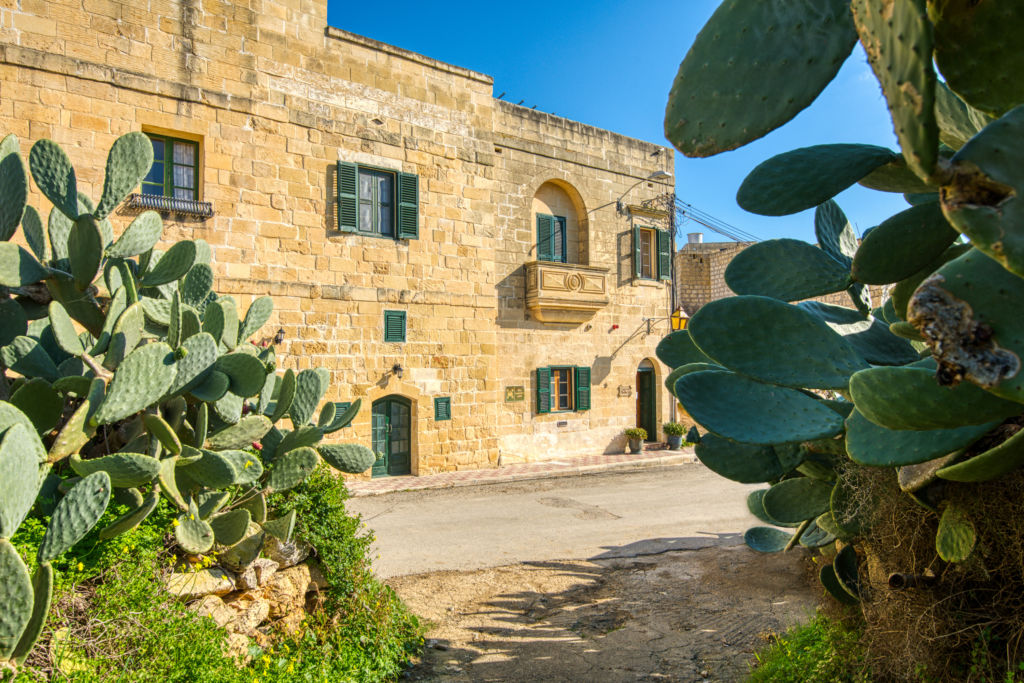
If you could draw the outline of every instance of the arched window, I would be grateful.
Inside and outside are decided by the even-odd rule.
[[[585,249],[583,239],[584,230],[581,226],[584,214],[578,194],[570,188],[572,195],[563,187],[550,180],[542,184],[534,195],[532,206],[536,228],[536,260],[577,264],[585,263]]]

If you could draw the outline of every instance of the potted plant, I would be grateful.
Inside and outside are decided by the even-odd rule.
[[[685,427],[681,424],[677,422],[668,422],[663,424],[663,430],[667,439],[669,450],[677,450],[681,447],[683,435],[685,432]]]
[[[633,428],[628,428],[623,431],[628,440],[630,452],[637,453],[641,451],[642,447],[642,443],[647,437],[647,433],[645,429],[637,427]]]

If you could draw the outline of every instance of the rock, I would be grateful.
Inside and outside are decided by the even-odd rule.
[[[318,565],[310,563],[307,564],[310,571],[311,580],[317,590],[323,590],[329,587],[329,583]],[[313,590],[312,586],[309,590]]]
[[[274,626],[280,632],[290,635],[297,635],[301,630],[303,621],[306,616],[305,612],[300,610],[291,612],[283,616],[275,622]]]
[[[279,564],[273,560],[266,558],[258,558],[249,565],[237,578],[237,584],[239,589],[248,590],[255,590],[264,584],[275,571],[279,568]]]
[[[219,627],[226,627],[235,617],[235,611],[227,606],[221,598],[215,595],[207,595],[189,605],[188,609],[201,616],[205,616],[211,618]]]
[[[245,665],[249,663],[252,658],[248,651],[250,643],[249,638],[244,635],[236,633],[228,634],[228,636],[225,641],[225,654],[230,657],[234,658],[240,665]]]
[[[270,534],[266,534],[263,544],[263,550],[267,557],[278,563],[281,569],[294,566],[303,561],[309,554],[312,547],[301,541],[295,540],[286,543]]]
[[[250,635],[254,633],[259,625],[269,617],[270,603],[263,597],[255,593],[247,591],[230,595],[223,600],[225,606],[233,611],[233,619],[226,625],[229,631],[246,635]]]
[[[181,573],[171,573],[165,579],[165,588],[171,594],[188,600],[208,595],[223,595],[231,592],[235,587],[234,580],[229,573],[219,568],[212,568],[193,572]]]
[[[269,601],[270,608],[269,613],[271,618],[280,618],[297,611],[302,612],[305,602],[305,596],[311,585],[315,587],[311,580],[309,568],[305,565],[298,565],[284,570],[278,571],[271,575],[262,588],[264,597]]]

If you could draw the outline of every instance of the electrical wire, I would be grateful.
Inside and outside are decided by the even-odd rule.
[[[737,242],[758,242],[762,239],[754,234],[736,227],[678,198],[674,201],[677,219],[676,225],[681,227],[686,220],[691,220],[709,229],[714,232]]]

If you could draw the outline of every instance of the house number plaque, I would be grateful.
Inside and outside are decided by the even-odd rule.
[[[525,390],[524,386],[508,386],[505,390],[505,402],[519,402],[524,400],[525,396]]]
[[[618,385],[618,397],[628,397],[632,395],[632,389],[631,385]]]

